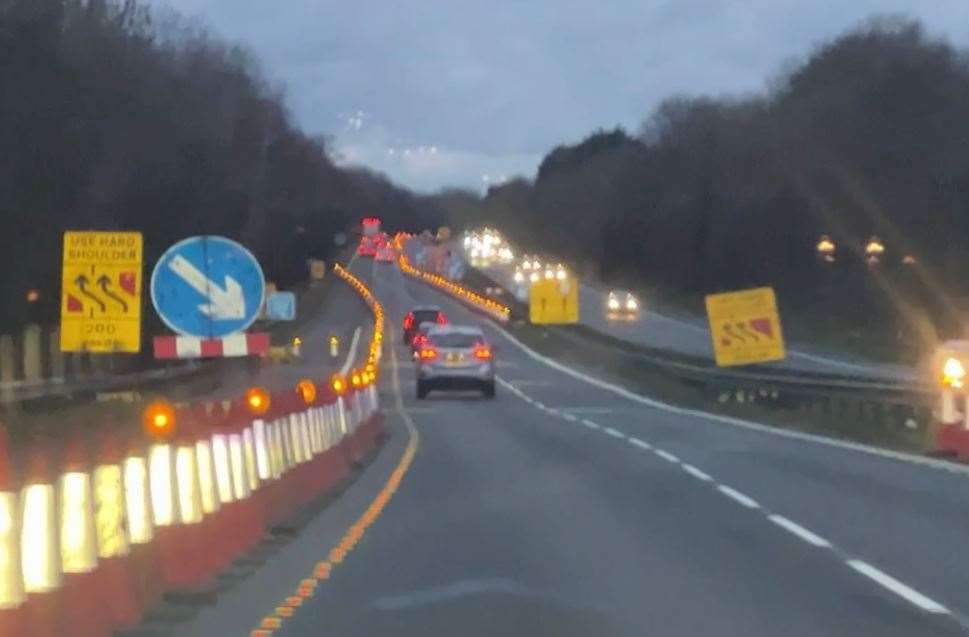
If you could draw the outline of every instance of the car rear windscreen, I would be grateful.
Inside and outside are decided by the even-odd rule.
[[[481,341],[481,337],[471,334],[453,333],[451,334],[440,334],[434,335],[431,339],[434,345],[445,348],[471,348],[477,343]]]
[[[414,316],[414,324],[419,326],[423,322],[436,322],[438,317],[439,311],[435,310],[419,310],[413,312]]]

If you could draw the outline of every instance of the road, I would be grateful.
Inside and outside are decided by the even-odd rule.
[[[391,437],[372,465],[331,505],[318,514],[298,538],[175,634],[179,635],[246,634],[306,576],[374,500],[410,445],[417,447],[413,463],[404,467],[400,486],[368,533],[273,636],[361,635],[787,635],[960,635],[969,633],[969,605],[966,601],[967,472],[909,458],[870,452],[732,425],[713,417],[652,406],[584,381],[580,371],[565,373],[532,356],[489,323],[484,326],[497,348],[500,381],[498,397],[491,402],[472,394],[434,394],[424,402],[414,397],[414,375],[405,350],[390,334],[380,389]],[[385,265],[379,268],[373,284],[394,328],[414,303],[439,303],[455,322],[481,322],[470,311]]]
[[[583,281],[580,285],[580,322],[596,330],[630,342],[709,360],[714,359],[708,326],[702,320],[660,313],[651,308],[648,299],[643,299],[644,309],[638,321],[612,321],[606,318],[604,310],[608,292]],[[915,375],[911,368],[900,365],[852,361],[810,351],[808,345],[794,344],[788,350],[786,360],[766,365],[813,373],[868,377],[880,379],[911,380]],[[510,266],[493,265],[484,270],[506,289],[514,290],[513,270]]]

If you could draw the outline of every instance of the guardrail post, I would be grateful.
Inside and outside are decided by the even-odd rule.
[[[17,377],[16,348],[12,335],[0,335],[0,382],[7,383],[15,381]]]
[[[33,324],[29,324],[24,328],[22,340],[23,370],[25,380],[34,381],[39,380],[42,376],[41,329],[39,325]]]
[[[66,363],[64,355],[60,348],[60,332],[59,328],[54,328],[49,332],[48,339],[48,346],[50,366],[50,378],[56,382],[63,381],[65,377],[66,369]]]

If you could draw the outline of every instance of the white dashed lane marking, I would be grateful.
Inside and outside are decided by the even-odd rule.
[[[716,487],[723,494],[744,506],[753,509],[759,508],[759,505],[756,501],[742,493],[726,485],[721,484]]]
[[[848,566],[869,578],[883,587],[908,601],[926,612],[945,614],[950,612],[947,608],[865,562],[857,559],[852,559],[847,561]]]
[[[604,427],[603,430],[606,434],[616,438],[626,438],[625,434],[615,429],[608,427]]]
[[[654,449],[654,453],[658,456],[670,462],[675,463],[681,462],[678,457],[664,450],[660,449]]]
[[[585,426],[591,429],[597,430],[601,429],[600,425],[592,421],[583,418],[582,422]]]
[[[831,545],[827,540],[819,536],[796,523],[780,515],[774,514],[768,516],[769,520],[810,544],[819,547],[830,547]]]
[[[703,481],[712,481],[712,479],[709,475],[697,468],[689,464],[682,464],[682,469],[691,475]]]
[[[629,437],[629,442],[632,444],[645,450],[651,450],[652,446],[648,443],[638,438],[634,437]]]

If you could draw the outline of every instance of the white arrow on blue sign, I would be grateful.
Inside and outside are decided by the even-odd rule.
[[[192,237],[175,244],[162,255],[152,273],[150,288],[153,305],[164,323],[174,331],[182,335],[203,338],[218,338],[246,330],[256,319],[260,311],[265,291],[264,275],[259,263],[249,250],[238,243],[223,237],[210,235]]]

